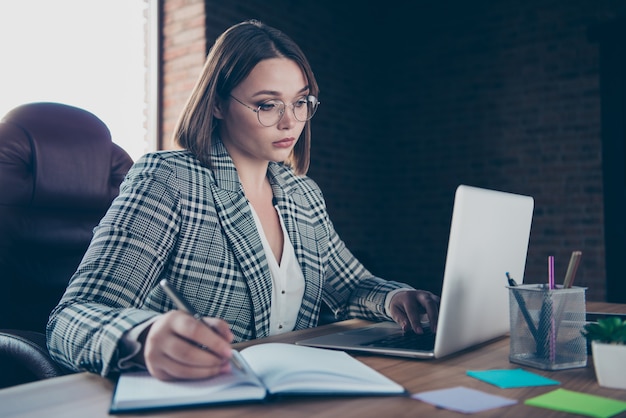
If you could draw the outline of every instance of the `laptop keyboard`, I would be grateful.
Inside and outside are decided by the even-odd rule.
[[[362,346],[369,347],[398,348],[402,348],[424,350],[431,350],[434,346],[436,334],[425,330],[425,334],[418,334],[411,332],[407,332],[403,334],[398,334],[371,341],[361,344]]]

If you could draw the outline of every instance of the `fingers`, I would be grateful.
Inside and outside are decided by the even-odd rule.
[[[391,313],[392,317],[405,331],[410,329],[419,334],[423,333],[424,320],[429,323],[433,332],[436,332],[438,319],[439,307],[440,298],[430,292],[421,290],[411,290],[397,293],[392,299],[391,304]]]
[[[438,320],[440,300],[440,297],[429,292],[424,293],[428,293],[421,302],[421,306],[422,305],[426,311],[427,318],[430,323],[430,327],[433,332],[437,331]]]
[[[229,360],[232,355],[232,350],[230,346],[233,336],[225,322],[212,318],[204,324],[187,314],[177,311],[173,311],[164,315],[152,324],[147,334],[143,347],[145,364],[149,372],[157,378],[163,380],[198,379],[210,377],[230,370]]]
[[[232,343],[234,336],[231,331],[227,323],[221,319],[213,318],[203,318],[203,322],[213,329],[213,331],[218,333],[228,344]]]

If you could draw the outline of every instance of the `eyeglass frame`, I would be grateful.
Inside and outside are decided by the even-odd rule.
[[[282,100],[278,99],[268,99],[266,102],[275,101],[280,102],[284,105],[283,111],[277,121],[270,125],[266,125],[262,123],[260,119],[260,115],[261,107],[265,102],[261,104],[255,108],[243,102],[231,94],[230,97],[240,104],[251,110],[257,114],[257,119],[262,126],[267,127],[271,127],[277,125],[282,119],[284,117],[285,111],[288,105]],[[311,115],[307,119],[303,121],[298,119],[296,115],[294,102],[289,104],[292,109],[293,114],[295,119],[300,122],[306,122],[312,119],[316,112],[320,102],[316,96],[312,95],[304,95],[300,97],[304,97],[307,98],[307,104],[311,97],[315,99],[315,109]]]

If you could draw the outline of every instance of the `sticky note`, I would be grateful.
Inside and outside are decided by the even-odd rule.
[[[443,408],[464,413],[474,413],[495,408],[516,404],[517,400],[490,394],[479,390],[459,386],[451,388],[423,392],[412,395],[412,398],[431,404],[439,408]]]
[[[622,412],[626,410],[626,402],[604,397],[572,391],[560,388],[542,395],[526,400],[524,404],[539,407],[599,418],[607,418]]]
[[[496,369],[480,371],[467,371],[467,375],[486,382],[501,388],[512,388],[538,386],[557,385],[561,382],[544,377],[538,374],[534,373],[519,368],[517,369]]]

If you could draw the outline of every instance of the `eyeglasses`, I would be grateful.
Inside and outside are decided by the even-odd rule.
[[[256,108],[250,106],[231,95],[234,100],[256,113],[259,123],[266,127],[270,127],[279,123],[283,117],[287,105],[281,100],[277,99],[268,100],[262,103]],[[299,98],[290,105],[293,111],[295,119],[301,122],[305,122],[311,119],[314,115],[320,103],[316,97],[312,95],[307,95]]]

